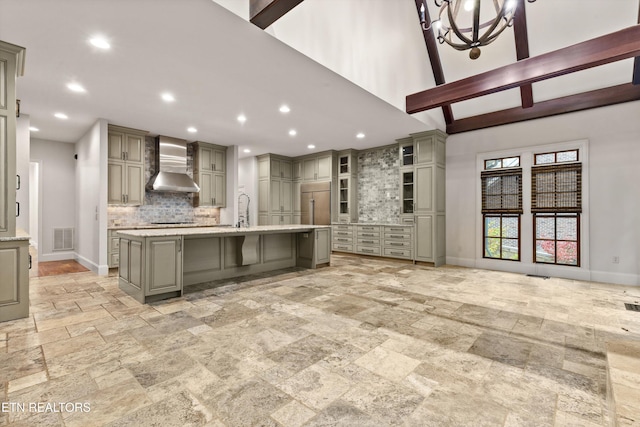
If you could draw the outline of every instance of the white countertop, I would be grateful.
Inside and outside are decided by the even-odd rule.
[[[25,231],[21,229],[17,229],[16,232],[16,236],[4,237],[0,237],[0,242],[15,241],[22,241],[27,240],[27,242],[30,238],[30,236]]]
[[[316,229],[329,229],[332,227],[325,225],[271,225],[267,226],[259,226],[235,228],[236,227],[201,227],[179,228],[150,229],[128,230],[117,231],[117,235],[123,237],[159,237],[182,236],[215,235],[240,235],[257,233],[259,234],[297,232],[310,231]]]
[[[230,225],[217,224],[213,223],[186,223],[166,224],[158,223],[154,224],[150,223],[148,224],[126,225],[114,225],[106,227],[109,230],[127,230],[150,229],[182,228],[212,227],[230,227]]]

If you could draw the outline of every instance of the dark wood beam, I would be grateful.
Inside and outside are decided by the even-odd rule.
[[[466,100],[532,83],[640,55],[640,24],[631,27],[568,47],[527,59],[487,72],[410,95],[406,96],[406,111],[411,114]]]
[[[424,21],[426,26],[422,26],[422,32],[427,50],[430,63],[436,85],[441,85],[445,83],[445,79],[437,44],[431,25],[431,20],[427,5],[424,0],[415,0],[415,3],[419,19],[421,19],[420,9],[423,4],[425,9]],[[450,105],[444,105],[442,109],[446,125],[452,124],[454,120],[452,109]]]
[[[262,29],[265,29],[287,13],[304,0],[250,0],[250,22]]]
[[[517,0],[516,12],[514,18],[514,25],[513,23],[517,61],[529,58],[529,49],[527,24],[525,4],[525,0]],[[521,103],[523,108],[530,108],[533,104],[532,84],[525,84],[520,87],[521,97]]]
[[[533,107],[525,109],[519,107],[480,115],[457,120],[452,124],[447,126],[446,133],[453,134],[524,121],[595,108],[627,102],[640,100],[640,86],[629,83],[620,85],[536,103]]]
[[[636,56],[634,60],[634,65],[632,79],[632,83],[635,85],[640,85],[640,57]],[[640,8],[639,6],[638,19],[637,21],[639,25],[640,23]]]

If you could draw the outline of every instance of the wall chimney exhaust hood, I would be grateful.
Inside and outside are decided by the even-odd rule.
[[[156,168],[156,172],[151,178],[147,184],[147,189],[151,191],[180,192],[196,193],[200,191],[199,187],[187,173],[187,145],[185,140],[178,139],[159,135],[156,139],[156,146],[154,163]]]

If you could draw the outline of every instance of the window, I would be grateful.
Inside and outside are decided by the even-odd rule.
[[[509,169],[487,170],[481,173],[483,228],[483,257],[488,258],[520,261],[520,216],[523,212],[522,205],[522,168],[509,168]],[[504,165],[503,159],[496,159]],[[496,166],[492,163],[488,166]]]
[[[579,223],[582,210],[582,164],[574,161],[578,159],[578,149],[559,152],[536,154],[535,159],[536,166],[532,167],[532,198],[531,209],[534,216],[534,262],[539,263],[579,266],[580,262],[579,252],[580,242]]]
[[[486,170],[497,169],[512,167],[520,167],[520,157],[515,155],[514,157],[510,157],[494,159],[486,160],[484,162]]]

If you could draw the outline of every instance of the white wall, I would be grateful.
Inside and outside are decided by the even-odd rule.
[[[243,189],[244,193],[248,195],[250,199],[249,210],[249,221],[251,226],[255,226],[258,225],[258,191],[257,187],[258,177],[258,165],[256,157],[250,157],[239,160],[238,165],[238,188]]]
[[[640,102],[629,103],[449,136],[447,140],[447,263],[472,267],[484,265],[478,249],[482,243],[482,233],[479,204],[476,196],[480,183],[476,160],[481,153],[570,141],[587,140],[589,153],[588,176],[589,183],[588,222],[583,232],[588,238],[588,258],[584,263],[588,268],[586,274],[590,280],[623,284],[640,285],[640,194],[637,189],[640,181]],[[491,268],[508,271],[530,272],[531,259],[524,259],[519,263],[508,261],[494,261]],[[555,276],[585,278],[575,267],[557,267],[552,270]],[[612,263],[613,256],[619,256],[619,264]],[[531,233],[530,227],[523,227],[522,233]]]
[[[104,275],[108,274],[107,249],[107,180],[107,139],[108,125],[106,120],[100,118],[89,130],[73,147],[78,156],[73,169],[75,176],[75,183],[69,191],[75,191],[75,204],[72,205],[76,212],[76,259],[84,266],[99,274]]]
[[[28,115],[22,114],[17,119],[16,142],[16,172],[20,179],[20,188],[16,193],[16,200],[20,205],[20,216],[16,218],[16,227],[30,233],[30,204],[29,193],[30,133],[29,128],[30,120]]]
[[[38,239],[38,257],[41,262],[69,259],[73,259],[75,254],[71,251],[53,251],[53,228],[75,228],[75,162],[74,158],[75,148],[74,144],[35,139],[30,140],[31,161],[39,162],[42,186],[40,188],[40,235]]]

